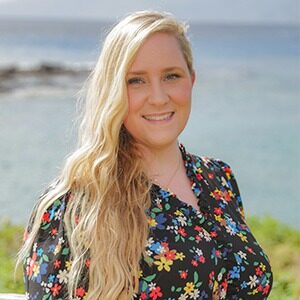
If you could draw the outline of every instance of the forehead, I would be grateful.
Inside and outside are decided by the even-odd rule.
[[[153,34],[149,37],[144,42],[139,49],[131,66],[130,71],[138,69],[137,70],[149,67],[155,67],[159,66],[164,67],[168,67],[171,65],[178,66],[187,65],[180,45],[175,35],[169,33],[159,32]]]

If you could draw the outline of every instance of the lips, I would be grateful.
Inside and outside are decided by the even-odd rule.
[[[169,112],[165,113],[153,114],[143,115],[143,118],[149,121],[163,121],[171,119],[171,118],[174,114],[174,112]]]

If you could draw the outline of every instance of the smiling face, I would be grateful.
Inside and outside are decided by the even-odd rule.
[[[129,109],[124,124],[129,133],[133,136],[138,143],[149,148],[159,149],[173,144],[177,145],[177,139],[179,135],[185,127],[191,110],[191,98],[194,75],[189,70],[178,41],[174,35],[167,33],[158,32],[150,36],[139,49],[134,61],[129,70],[126,77]]]
[[[189,70],[178,41],[175,36],[167,33],[158,32],[153,34],[146,40],[137,53],[136,57],[128,72],[126,77],[129,109],[124,124],[129,133],[133,136],[137,143],[151,149],[159,149],[173,145],[177,145],[177,139],[179,135],[185,127],[188,120],[191,108],[191,101],[192,89],[195,77]]]

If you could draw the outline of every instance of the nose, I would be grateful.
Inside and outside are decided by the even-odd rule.
[[[168,102],[169,100],[169,96],[166,90],[161,81],[155,81],[157,82],[152,82],[151,85],[148,100],[150,104],[157,105],[162,105]]]

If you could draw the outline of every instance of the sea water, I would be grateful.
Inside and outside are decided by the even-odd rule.
[[[270,215],[296,227],[300,227],[300,135],[300,42],[299,27],[216,24],[190,24],[189,36],[193,47],[197,78],[193,93],[193,107],[188,125],[180,138],[188,150],[201,156],[207,156],[221,159],[230,165],[237,180],[247,215]],[[26,21],[0,20],[0,219],[8,218],[18,223],[25,223],[38,196],[58,173],[67,154],[74,150],[76,143],[76,101],[79,90],[97,59],[105,33],[110,29],[110,24],[98,22]],[[60,71],[49,73],[46,66],[58,66]]]

